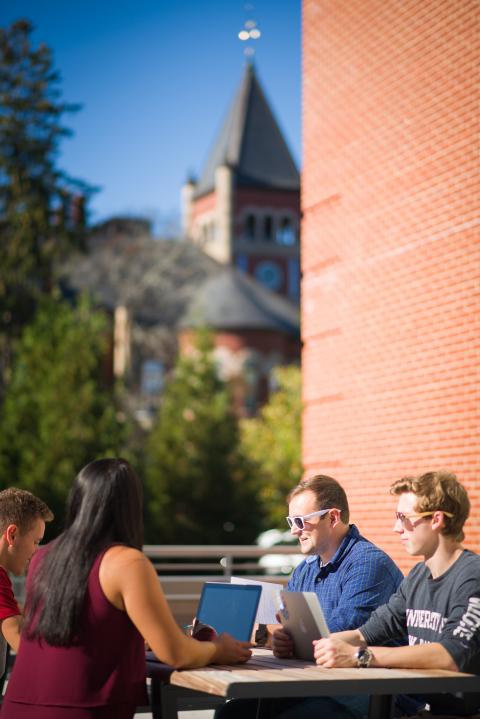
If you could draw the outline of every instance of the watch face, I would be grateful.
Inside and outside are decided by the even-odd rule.
[[[363,648],[359,648],[355,654],[357,662],[357,666],[363,668],[367,668],[369,667],[373,657],[372,653],[368,647]]]
[[[278,290],[281,286],[283,282],[283,270],[275,261],[263,261],[258,263],[254,270],[255,278],[266,287],[272,290]]]

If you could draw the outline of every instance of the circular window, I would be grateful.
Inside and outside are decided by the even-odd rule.
[[[272,290],[277,290],[281,287],[283,280],[283,270],[276,262],[270,261],[262,261],[256,266],[254,271],[256,279],[266,287]]]

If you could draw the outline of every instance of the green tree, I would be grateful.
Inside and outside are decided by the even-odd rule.
[[[19,20],[7,28],[0,28],[0,329],[0,391],[11,364],[12,341],[32,318],[40,295],[53,291],[56,265],[72,247],[80,244],[84,228],[84,199],[92,189],[69,177],[58,169],[56,163],[61,140],[70,133],[61,123],[63,114],[79,108],[60,101],[59,76],[53,67],[51,51],[43,44],[35,49],[31,42],[32,25],[26,20]]]
[[[104,391],[102,378],[106,348],[105,318],[99,313],[94,313],[86,301],[81,301],[76,308],[47,297],[42,302],[33,323],[26,327],[18,344],[12,378],[8,386],[0,416],[0,487],[18,486],[34,492],[50,505],[57,518],[54,530],[61,525],[64,502],[74,477],[82,466],[99,456],[116,455],[122,445],[124,430],[117,418],[110,394]]]
[[[278,367],[275,372],[278,388],[271,396],[269,401],[261,410],[258,417],[242,420],[241,428],[243,451],[258,467],[261,500],[269,526],[285,529],[285,500],[288,493],[300,480],[302,475],[301,448],[301,370],[296,366]]]
[[[147,442],[145,466],[148,498],[148,540],[154,543],[203,544],[252,542],[259,530],[261,523],[261,513],[249,463],[242,456],[239,450],[238,421],[233,412],[231,398],[227,385],[218,377],[212,353],[213,347],[211,337],[206,331],[198,334],[195,354],[180,357],[174,370],[173,376],[165,391],[157,422]]]

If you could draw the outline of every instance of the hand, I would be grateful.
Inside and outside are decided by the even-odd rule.
[[[313,641],[314,649],[314,656],[317,665],[327,668],[338,667],[355,667],[356,663],[355,654],[356,648],[340,639],[331,636],[326,638]]]
[[[294,647],[292,637],[284,628],[275,630],[272,637],[272,647],[274,656],[278,658],[292,658],[294,655]]]
[[[282,627],[280,623],[275,623],[277,624],[268,624],[267,627],[267,641],[266,645],[268,648],[272,648],[273,636],[274,632],[278,630],[278,629],[282,629]]]
[[[212,641],[218,636],[216,630],[212,626],[205,624],[201,622],[195,617],[191,632],[191,636],[196,639],[200,641]]]
[[[211,663],[220,664],[234,664],[247,662],[252,654],[249,642],[242,642],[235,639],[228,634],[222,633],[213,640],[216,650]]]

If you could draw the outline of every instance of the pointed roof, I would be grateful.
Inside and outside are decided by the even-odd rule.
[[[215,187],[215,169],[221,165],[226,165],[234,169],[237,185],[293,190],[298,190],[300,185],[299,173],[293,159],[256,76],[253,65],[249,64],[246,68],[241,84],[228,113],[226,119],[209,156],[197,186],[195,197],[210,193]]]
[[[242,330],[250,329],[271,330],[292,335],[299,335],[300,328],[298,307],[292,302],[265,288],[258,282],[234,267],[220,267],[218,272],[206,279],[192,298],[179,326],[186,328],[195,328],[207,325],[215,329]]]

